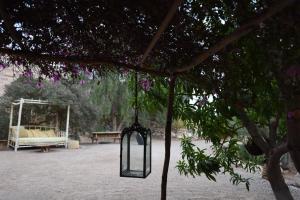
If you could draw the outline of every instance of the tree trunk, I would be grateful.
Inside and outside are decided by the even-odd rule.
[[[300,173],[300,120],[298,119],[289,119],[287,120],[288,140],[288,149],[289,147],[291,157],[298,172]]]
[[[113,131],[117,131],[117,119],[116,115],[113,114],[112,118],[113,130]]]
[[[277,133],[277,129],[279,124],[280,116],[281,115],[277,114],[275,120],[271,120],[269,124],[269,142],[272,147],[276,146]]]
[[[56,113],[55,118],[55,130],[58,131],[59,131],[60,127],[59,129],[59,121],[60,123],[59,117],[59,113]]]
[[[267,167],[267,171],[268,179],[271,185],[274,194],[277,200],[293,200],[293,198],[290,192],[288,187],[285,182],[281,172],[280,165],[280,158],[284,153],[288,152],[288,149],[286,144],[281,146],[272,148],[264,139],[258,132],[256,125],[251,121],[243,110],[238,110],[237,112],[239,117],[244,124],[248,132],[251,136],[254,141],[263,151],[268,159]],[[274,131],[276,130],[271,130]]]
[[[171,79],[169,83],[169,93],[168,102],[167,117],[165,129],[165,157],[163,169],[161,187],[161,200],[166,200],[167,196],[167,182],[170,157],[171,139],[172,118],[173,113],[174,93],[175,87],[176,77],[171,77]]]
[[[113,100],[112,103],[111,107],[111,111],[112,127],[113,131],[116,131],[117,129],[117,112],[118,114],[117,109],[117,104],[115,100]]]
[[[122,119],[117,128],[117,131],[120,131],[122,128],[124,123],[124,119],[123,121]]]
[[[267,171],[268,179],[271,185],[274,194],[277,200],[293,200],[293,198],[287,185],[286,184],[281,172],[280,165],[280,158],[284,153],[288,152],[288,149],[286,143],[282,145],[274,148],[270,151],[268,164],[267,165]]]

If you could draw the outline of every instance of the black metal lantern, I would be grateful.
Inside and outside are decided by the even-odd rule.
[[[151,130],[147,128],[142,127],[138,122],[137,96],[137,73],[136,76],[135,99],[135,123],[131,126],[123,129],[121,134],[120,151],[120,177],[146,178],[151,172]]]
[[[130,127],[128,127],[123,130],[121,136],[121,150],[120,173],[120,177],[129,177],[144,178],[148,176],[151,172],[151,130],[143,127],[139,123],[135,123]]]

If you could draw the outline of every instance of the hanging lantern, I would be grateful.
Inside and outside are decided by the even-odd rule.
[[[145,178],[150,174],[151,170],[151,133],[150,129],[144,128],[139,123],[135,123],[130,127],[128,127],[123,130],[121,136],[121,151],[120,174],[121,177],[128,177]]]
[[[146,178],[151,172],[151,130],[143,127],[138,123],[138,119],[137,96],[137,73],[135,79],[136,84],[135,91],[135,123],[131,126],[123,129],[121,135],[121,139],[120,146],[121,144],[120,153],[120,176],[123,177]]]

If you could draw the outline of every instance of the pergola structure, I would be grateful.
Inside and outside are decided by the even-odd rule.
[[[45,100],[41,100],[25,99],[21,98],[21,99],[15,101],[11,103],[11,107],[9,125],[8,143],[8,147],[13,147],[16,152],[20,147],[44,146],[47,145],[47,146],[54,145],[64,145],[67,149],[69,130],[70,106],[69,104],[67,107],[67,112],[66,127],[65,131],[55,130],[55,127],[44,126],[40,126],[22,125],[22,116],[23,106],[27,104],[46,105],[52,104],[50,102]],[[19,105],[18,114],[17,125],[13,126],[13,121],[14,107]],[[26,135],[25,137],[20,135],[21,128],[24,130],[34,130],[36,135],[34,137],[34,134],[30,136]],[[51,131],[52,135],[43,134],[43,131]],[[43,135],[39,135],[40,132]]]
[[[208,47],[204,46],[196,35],[192,35],[187,23],[196,23],[201,18],[188,16],[192,5],[180,0],[158,0],[151,3],[144,2],[140,5],[133,1],[113,4],[115,7],[110,6],[108,2],[96,2],[87,3],[49,2],[40,7],[31,6],[21,1],[3,1],[0,5],[0,13],[5,31],[0,33],[3,39],[2,44],[13,44],[14,48],[0,47],[0,53],[9,55],[16,58],[22,58],[32,63],[36,63],[42,66],[44,61],[58,63],[64,63],[86,65],[98,70],[106,68],[125,68],[161,76],[180,75],[187,73],[204,62],[223,49],[254,30],[267,20],[297,1],[295,0],[277,1],[267,8],[244,20],[242,24],[237,24],[237,28],[228,35],[216,37],[216,43]],[[50,45],[37,38],[31,38],[32,43],[24,43],[25,35],[29,36],[38,29],[42,33],[52,28],[54,32],[43,37],[54,40]],[[158,67],[154,67],[156,59],[162,59],[168,65]],[[61,46],[60,44],[70,42],[63,39],[64,36],[76,41],[68,46]],[[178,61],[178,54],[182,54],[189,59]],[[204,36],[203,41],[215,33],[207,33],[203,32]],[[35,12],[41,19],[34,18],[30,12]],[[84,17],[83,9],[89,9],[88,15]],[[113,40],[109,46],[101,41]],[[121,52],[110,52],[114,48],[119,48]],[[143,32],[145,27],[149,25],[150,29]],[[124,20],[132,20],[133,16],[137,21],[133,22]],[[178,31],[178,26],[182,26],[182,32]],[[99,15],[103,15],[103,20],[98,19]],[[132,41],[132,33],[137,37]],[[47,12],[51,8],[55,13]],[[46,24],[43,20],[47,20],[50,24]],[[19,6],[19,11],[13,8]],[[164,46],[171,42],[171,46]],[[74,33],[73,28],[79,31]],[[179,38],[186,41],[177,41]],[[224,23],[220,18],[220,24]],[[113,32],[115,28],[120,30]],[[161,6],[156,8],[155,4]],[[142,12],[139,16],[137,12]],[[165,12],[166,8],[170,11]]]

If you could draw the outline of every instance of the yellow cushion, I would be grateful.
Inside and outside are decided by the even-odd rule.
[[[54,131],[55,130],[46,130],[48,131],[44,131],[48,138],[49,137],[56,137],[56,135]]]
[[[28,137],[34,137],[34,135],[32,131],[34,130],[28,130]]]
[[[19,136],[21,138],[25,138],[42,137],[57,137],[54,130],[47,130],[33,129],[27,130],[29,129],[21,129],[20,127]],[[16,133],[16,129],[14,127],[12,130],[12,133],[15,137]]]
[[[13,137],[16,137],[16,128],[14,127],[11,128],[11,133]]]
[[[38,134],[40,138],[41,137],[48,137],[47,133],[43,130],[39,130]]]
[[[29,136],[29,132],[31,131],[24,129],[20,129],[19,132],[19,137],[24,138],[28,137]]]
[[[31,133],[31,137],[40,137],[40,130],[36,129],[32,130],[30,130]]]
[[[46,131],[42,130],[40,130],[39,133],[40,137],[48,137],[48,135]]]
[[[17,126],[12,126],[14,127],[11,127],[12,132],[11,132],[13,137],[16,137],[17,133]],[[23,130],[24,130],[24,126],[20,126],[19,132],[20,130],[19,135],[22,129]],[[21,137],[20,134],[19,137]]]

